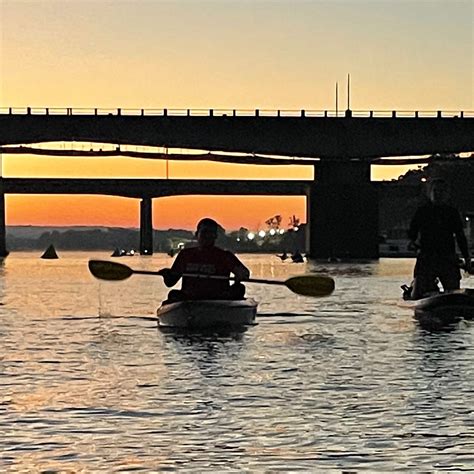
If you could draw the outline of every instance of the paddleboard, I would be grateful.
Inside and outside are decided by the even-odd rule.
[[[399,305],[403,307],[413,309],[415,317],[421,324],[428,325],[441,325],[453,323],[461,319],[473,320],[474,316],[474,289],[461,289],[434,294],[418,300],[405,300]]]

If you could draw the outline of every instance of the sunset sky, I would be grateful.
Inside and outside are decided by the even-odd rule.
[[[301,109],[325,110],[335,108],[335,83],[339,82],[339,108],[346,108],[346,76],[351,73],[351,109],[356,110],[473,110],[473,1],[466,0],[276,1],[261,0],[113,1],[91,0],[0,0],[0,107],[30,107]],[[209,215],[219,220],[228,230],[242,226],[257,229],[269,217],[281,213],[286,223],[292,214],[305,218],[304,198],[242,198],[174,197],[154,200],[154,227],[158,229],[173,227],[192,228],[200,217]],[[138,226],[138,201],[120,198],[83,196],[7,196],[7,225],[83,225]],[[118,158],[106,159],[51,158],[3,154],[3,176],[124,177],[166,177],[166,163],[159,161]],[[192,165],[169,162],[169,178],[212,178],[311,179],[312,169],[300,167],[260,167],[203,163]],[[373,169],[373,179],[388,179],[398,176],[404,170],[388,167]]]

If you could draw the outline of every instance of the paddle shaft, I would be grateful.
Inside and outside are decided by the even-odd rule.
[[[235,276],[225,277],[227,276],[214,275],[196,274],[188,273],[184,273],[181,277],[186,277],[206,279],[225,280],[235,280]],[[282,281],[269,280],[265,279],[248,278],[240,281],[247,282],[260,283],[286,286],[286,282]],[[157,271],[135,270],[131,270],[133,274],[154,275],[163,276]]]

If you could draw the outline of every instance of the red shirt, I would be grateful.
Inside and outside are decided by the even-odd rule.
[[[217,247],[203,248],[195,247],[181,250],[178,255],[171,268],[171,272],[179,274],[188,273],[208,275],[216,275],[228,277],[235,268],[242,265],[238,258],[230,252]],[[229,289],[230,284],[229,280],[220,280],[200,278],[183,277],[182,286],[182,290],[189,299],[212,299],[218,298],[221,293]]]

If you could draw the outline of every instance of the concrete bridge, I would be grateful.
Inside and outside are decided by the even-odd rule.
[[[52,109],[0,109],[0,145],[27,144],[54,141],[91,142],[164,147],[316,158],[315,181],[307,182],[256,181],[130,180],[25,180],[10,178],[2,180],[0,192],[0,252],[6,253],[4,237],[4,193],[19,193],[88,194],[109,194],[141,198],[141,253],[149,253],[151,249],[151,199],[155,197],[184,194],[306,195],[310,233],[310,256],[318,258],[334,257],[378,258],[378,198],[376,188],[370,179],[370,167],[373,162],[382,162],[384,157],[470,152],[474,150],[474,112],[368,112],[346,111],[341,118],[328,111],[192,111],[146,110]]]

